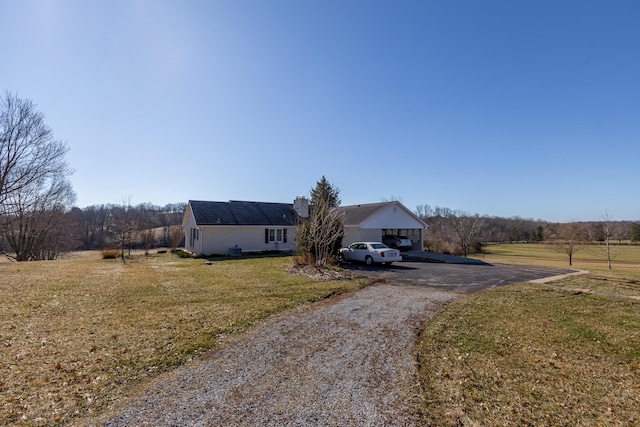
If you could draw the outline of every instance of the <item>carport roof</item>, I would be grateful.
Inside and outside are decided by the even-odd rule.
[[[395,205],[399,207],[422,223],[423,223],[425,228],[429,226],[428,225],[399,202],[395,201],[391,202],[385,202],[345,206],[336,208],[336,212],[341,215],[343,215],[343,222],[345,226],[356,226],[361,224],[367,219],[379,211],[391,205]]]

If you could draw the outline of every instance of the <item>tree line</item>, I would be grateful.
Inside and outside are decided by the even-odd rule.
[[[525,219],[518,217],[507,218],[484,216],[444,207],[432,207],[428,205],[418,205],[415,213],[430,226],[425,233],[425,250],[435,252],[466,256],[467,254],[480,252],[483,245],[490,243],[521,242],[542,242],[555,244],[563,252],[571,258],[578,246],[587,243],[604,245],[606,252],[610,245],[640,242],[640,224],[629,221],[613,221],[608,213],[604,214],[601,221],[558,223],[554,223],[538,219]]]
[[[155,247],[176,247],[180,244],[183,237],[182,224],[186,203],[174,203],[161,206],[148,203],[144,203],[133,206],[128,203],[121,204],[106,204],[94,205],[81,209],[74,206],[69,213],[69,221],[74,243],[75,249],[102,249],[106,247],[133,249],[147,249]]]
[[[602,248],[611,267],[612,245],[633,242],[640,242],[640,224],[627,221],[613,221],[608,213],[603,214],[602,221],[561,223],[553,223],[538,219],[511,218],[483,216],[439,206],[433,207],[426,205],[417,205],[414,213],[428,224],[424,237],[424,250],[432,252],[465,256],[482,251],[484,245],[494,243],[517,242],[551,243],[555,249],[568,255],[571,266],[574,253],[584,244],[596,244]],[[298,228],[299,249],[307,258],[298,260],[298,264],[313,264],[320,266],[331,264],[344,235],[344,227],[341,221],[335,214],[335,208],[340,206],[339,189],[331,184],[323,177],[310,192],[311,197],[312,215],[308,221],[302,221]]]
[[[73,207],[58,213],[53,217],[46,218],[55,225],[30,257],[25,257],[27,250],[21,247],[21,242],[28,240],[29,228],[42,229],[46,227],[38,223],[45,218],[31,218],[28,228],[11,227],[10,240],[4,232],[0,238],[0,251],[17,260],[54,259],[66,252],[78,250],[107,249],[117,250],[118,256],[134,249],[148,249],[160,247],[176,248],[182,244],[184,235],[182,228],[182,220],[187,203],[174,203],[160,206],[149,203],[134,205],[125,204],[104,204],[94,205],[83,208]],[[14,223],[5,218],[4,223]]]
[[[51,129],[46,125],[43,114],[37,110],[32,102],[19,97],[7,91],[0,99],[0,234],[3,240],[0,244],[9,246],[16,260],[48,259],[55,258],[59,252],[58,243],[64,235],[64,230],[57,226],[75,201],[75,194],[67,177],[73,172],[64,158],[69,149],[64,142],[54,139]]]
[[[183,238],[181,223],[186,204],[178,203],[161,206],[145,203],[133,206],[129,203],[93,205],[82,209],[74,207],[76,197],[69,180],[72,170],[65,157],[69,149],[65,143],[55,139],[42,114],[30,100],[22,99],[9,91],[0,96],[0,252],[18,261],[54,259],[68,250],[116,248],[124,258],[124,249],[142,248],[149,249],[156,246],[177,247]],[[418,205],[415,213],[429,225],[425,238],[425,249],[429,251],[465,255],[479,251],[485,243],[515,241],[555,242],[569,255],[570,262],[576,243],[587,241],[602,243],[610,257],[610,245],[627,241],[640,242],[640,225],[629,222],[615,222],[606,217],[601,222],[556,224],[531,219],[490,217],[442,207]],[[333,212],[340,204],[339,189],[330,184],[324,176],[311,191],[313,210],[311,221],[302,223],[298,231],[300,244],[318,265],[330,263],[341,242],[344,230]]]
[[[65,157],[69,150],[65,143],[54,138],[52,131],[45,122],[45,118],[33,102],[8,91],[0,95],[0,252],[18,261],[54,259],[64,252],[79,249],[101,249],[107,247],[132,248],[141,246],[147,248],[157,245],[172,246],[179,244],[182,231],[180,226],[185,204],[170,204],[161,207],[150,204],[132,206],[128,203],[90,206],[82,209],[73,206],[77,198],[68,178],[73,172]]]

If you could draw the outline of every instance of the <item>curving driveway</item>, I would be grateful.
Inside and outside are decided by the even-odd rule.
[[[446,261],[437,263],[424,261],[417,257],[387,266],[369,266],[355,263],[345,264],[341,267],[384,278],[390,281],[407,283],[451,291],[470,293],[515,283],[525,282],[562,275],[579,273],[578,270],[503,264],[490,264],[475,260],[456,257],[448,257]]]
[[[473,292],[511,283],[533,280],[575,271],[505,265],[428,263],[414,260],[401,262],[388,267],[368,267],[357,264],[345,264],[346,268],[387,278],[388,282],[313,304],[306,305],[271,317],[245,333],[223,339],[218,348],[172,371],[158,377],[135,397],[117,402],[108,415],[97,420],[89,420],[83,425],[130,426],[363,426],[424,426],[424,412],[414,349],[422,323],[436,314],[445,304],[462,296],[461,292]]]

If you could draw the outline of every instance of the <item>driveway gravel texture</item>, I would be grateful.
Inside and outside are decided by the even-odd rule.
[[[320,302],[303,306],[272,317],[245,333],[223,339],[220,347],[187,364],[156,378],[143,394],[123,408],[114,409],[112,418],[99,420],[97,424],[109,426],[299,426],[411,426],[423,424],[423,410],[415,347],[422,323],[440,310],[446,303],[462,296],[458,293],[405,284],[382,283]]]

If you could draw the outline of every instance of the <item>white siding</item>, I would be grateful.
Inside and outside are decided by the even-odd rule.
[[[367,218],[359,225],[345,226],[345,235],[342,242],[342,246],[347,246],[354,242],[361,241],[382,241],[382,229],[415,229],[420,230],[420,242],[414,242],[414,247],[421,250],[422,248],[424,236],[424,224],[402,205],[398,203],[391,203]]]
[[[214,255],[212,254],[224,255],[228,253],[229,249],[236,246],[244,252],[277,251],[292,251],[296,248],[295,239],[296,227],[292,226],[288,227],[262,226],[201,226],[201,238],[203,243],[199,253],[207,255]],[[287,228],[287,243],[265,243],[265,228]]]
[[[355,242],[362,241],[381,241],[382,237],[382,229],[363,229],[356,226],[352,226],[350,227],[345,227],[345,234],[342,242],[342,246],[345,247]]]
[[[237,245],[243,252],[276,251],[292,251],[296,249],[296,227],[255,226],[197,225],[189,204],[183,220],[183,225],[185,233],[185,250],[193,253],[209,255],[216,254],[227,254],[229,250]],[[400,203],[395,202],[383,207],[364,219],[361,224],[354,224],[345,226],[345,234],[342,244],[346,246],[357,241],[382,241],[382,230],[399,229],[420,230],[420,242],[416,242],[416,246],[421,249],[424,236],[424,223],[418,219],[415,215]],[[277,243],[265,243],[265,228],[287,229],[287,242]]]
[[[202,239],[201,233],[197,231],[195,236],[193,235],[193,231],[198,229],[193,213],[192,213],[190,205],[188,205],[183,222],[183,226],[185,235],[185,250],[192,253],[201,253],[200,246]]]
[[[402,207],[397,204],[393,204],[385,207],[372,215],[360,224],[360,228],[367,229],[373,228],[375,229],[400,228],[411,229],[418,228],[422,229],[424,227],[422,223],[415,218]]]

